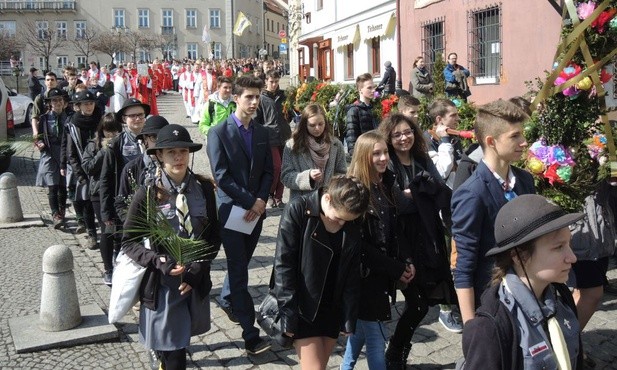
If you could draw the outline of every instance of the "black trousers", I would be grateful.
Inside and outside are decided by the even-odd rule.
[[[400,348],[410,345],[413,335],[418,326],[428,312],[429,307],[426,299],[424,295],[417,285],[412,283],[408,285],[406,289],[402,291],[405,298],[405,308],[396,326],[394,333],[390,339],[389,347]]]
[[[165,370],[186,370],[186,349],[179,349],[181,350],[169,351],[157,351],[159,358],[162,363],[162,368]]]
[[[67,196],[67,191],[66,186],[60,185],[48,186],[48,199],[52,214],[52,216],[59,214],[64,217],[65,213],[66,204]]]

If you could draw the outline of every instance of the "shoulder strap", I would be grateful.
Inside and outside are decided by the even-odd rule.
[[[82,151],[82,145],[81,140],[78,133],[77,134],[77,129],[75,125],[71,122],[67,124],[67,126],[69,131],[69,135],[70,135],[74,143],[81,162],[83,156]]]
[[[208,111],[211,123],[211,125],[214,125],[216,123],[214,122],[215,116],[215,103],[211,101],[208,101]]]

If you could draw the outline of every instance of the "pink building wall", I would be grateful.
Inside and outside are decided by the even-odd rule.
[[[485,85],[475,85],[474,79],[469,79],[472,95],[468,100],[481,104],[499,98],[507,98],[523,94],[527,91],[524,82],[545,75],[544,71],[551,68],[561,29],[561,16],[550,4],[548,0],[509,0],[501,2],[502,42],[501,46],[502,64],[501,75],[499,84]],[[456,52],[458,56],[458,63],[468,68],[468,11],[482,10],[495,5],[500,2],[484,0],[444,0],[421,9],[414,9],[414,1],[401,0],[401,69],[404,89],[408,87],[414,58],[422,54],[422,24],[444,17],[445,53]]]

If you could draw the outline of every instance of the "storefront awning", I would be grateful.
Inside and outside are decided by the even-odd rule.
[[[366,40],[386,35],[390,33],[391,31],[392,20],[395,18],[395,12],[389,12],[372,18],[360,23],[360,31],[362,39]]]
[[[358,25],[356,24],[343,29],[342,29],[334,33],[332,37],[333,49],[355,43],[358,38]]]

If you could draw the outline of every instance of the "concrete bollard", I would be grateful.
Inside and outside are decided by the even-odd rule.
[[[66,245],[55,245],[48,248],[43,255],[43,277],[39,323],[40,330],[54,332],[67,330],[78,326],[82,320],[78,299],[75,278],[73,271],[73,256],[71,251]]]
[[[0,223],[11,223],[23,221],[24,219],[17,187],[17,181],[15,175],[12,173],[8,172],[0,175],[0,206]]]

